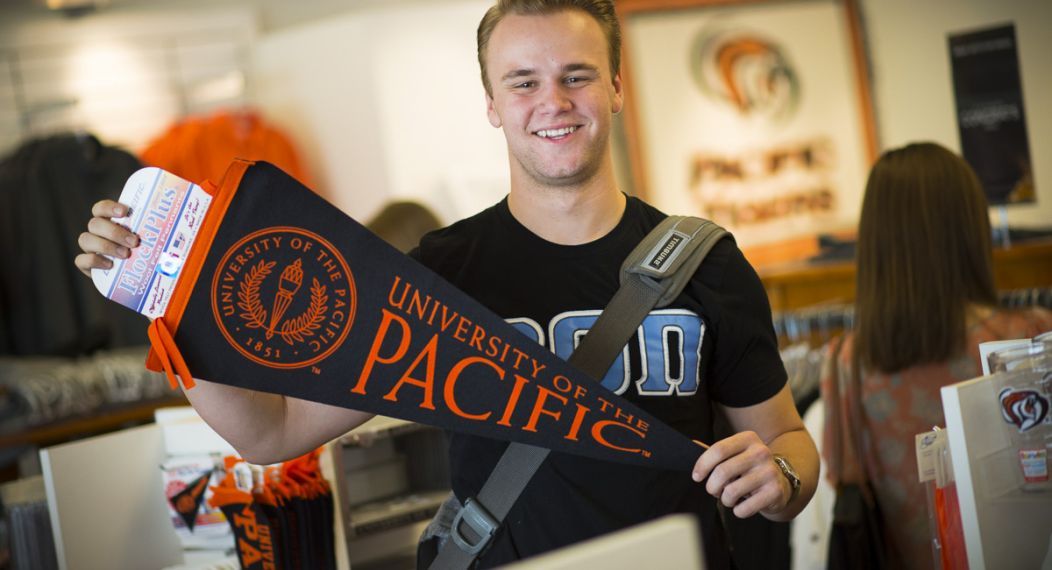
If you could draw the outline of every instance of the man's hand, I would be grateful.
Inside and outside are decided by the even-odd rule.
[[[700,456],[693,469],[692,477],[697,483],[708,479],[705,485],[706,491],[732,510],[736,517],[745,518],[760,512],[772,515],[784,509],[789,501],[792,490],[788,480],[774,461],[772,452],[754,431],[745,431],[716,442]]]
[[[87,225],[87,231],[79,235],[78,244],[84,252],[76,256],[74,263],[84,274],[90,277],[92,268],[107,269],[113,267],[113,262],[105,256],[124,259],[130,257],[131,249],[139,245],[139,237],[124,227],[112,221],[113,217],[123,217],[129,213],[129,207],[111,200],[102,200],[92,206],[92,216]]]

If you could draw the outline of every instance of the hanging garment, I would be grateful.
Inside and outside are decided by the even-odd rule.
[[[277,166],[305,185],[311,186],[311,181],[293,145],[284,133],[267,123],[259,113],[248,110],[221,112],[208,116],[188,118],[173,125],[164,133],[150,143],[139,155],[144,164],[159,167],[188,180],[218,182],[233,159],[268,161]]]
[[[103,145],[92,135],[63,134],[27,142],[0,163],[0,259],[4,260],[0,273],[0,355],[18,355],[79,356],[103,349],[146,344],[146,338],[139,319],[134,313],[100,299],[92,285],[73,265],[73,259],[80,251],[77,240],[90,214],[92,204],[101,199],[117,197],[127,177],[140,167],[136,158],[127,152]]]

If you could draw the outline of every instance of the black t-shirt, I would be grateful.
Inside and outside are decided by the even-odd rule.
[[[770,308],[762,284],[731,238],[722,240],[715,246],[681,296],[670,306],[650,313],[620,359],[602,380],[603,386],[638,405],[693,439],[713,442],[711,402],[737,407],[761,403],[776,394],[787,381],[771,323]],[[506,200],[478,214],[425,237],[411,255],[525,333],[565,359],[619,287],[619,268],[625,257],[666,215],[642,201],[629,196],[624,215],[616,227],[604,237],[584,245],[564,246],[546,241],[522,226],[511,214]],[[480,557],[480,566],[487,567],[534,555],[675,512],[696,513],[701,521],[707,561],[714,569],[731,565],[714,500],[686,473],[619,464],[554,452],[546,460],[507,517],[492,546]],[[461,501],[477,495],[508,442],[451,433],[450,454],[453,490]]]

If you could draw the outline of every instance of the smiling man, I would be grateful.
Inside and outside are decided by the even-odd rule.
[[[478,52],[490,124],[504,131],[512,180],[508,199],[484,212],[423,239],[416,257],[557,354],[568,355],[617,289],[620,264],[627,254],[665,215],[636,198],[627,197],[616,184],[609,140],[613,118],[623,107],[624,94],[620,71],[620,28],[611,2],[599,0],[504,0],[488,10],[478,29]],[[789,520],[807,504],[818,477],[818,456],[793,404],[777,349],[768,302],[758,278],[731,239],[719,242],[679,299],[667,308],[650,313],[625,356],[601,381],[603,386],[645,408],[695,440],[713,441],[712,412],[717,406],[737,433],[701,454],[691,475],[606,463],[554,453],[546,460],[509,514],[481,561],[485,567],[528,556],[674,512],[693,512],[701,520],[708,561],[713,569],[731,566],[716,506],[717,499],[741,518],[759,513],[772,520]],[[451,452],[454,491],[461,502],[477,494],[506,446],[504,442],[453,434]]]
[[[622,109],[624,95],[620,71],[620,30],[611,0],[501,0],[485,14],[478,31],[478,50],[489,121],[506,135],[512,186],[506,199],[481,213],[426,236],[411,255],[557,355],[569,355],[619,287],[620,266],[627,254],[667,215],[617,188],[609,142],[613,116]],[[616,364],[599,381],[603,387],[635,403],[693,439],[713,444],[700,455],[691,473],[664,471],[556,453],[549,454],[478,561],[487,567],[534,555],[675,512],[693,513],[700,519],[709,567],[724,568],[732,565],[716,506],[718,500],[739,518],[759,513],[772,520],[789,520],[807,504],[818,478],[818,454],[795,409],[777,347],[768,301],[759,279],[732,240],[720,240],[678,298],[667,308],[650,312]],[[198,380],[187,396],[203,418],[250,462],[269,463],[300,455],[364,422],[370,414]],[[107,201],[96,203],[75,264],[85,271],[112,266],[106,256],[125,258],[141,241],[110,219],[126,213],[126,206]],[[477,495],[508,443],[454,432],[449,438],[453,490],[461,502]],[[713,443],[713,414],[718,408],[736,434]]]

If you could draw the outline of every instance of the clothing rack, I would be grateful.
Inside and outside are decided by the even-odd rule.
[[[1028,288],[1000,291],[998,294],[999,303],[1004,307],[1011,308],[1016,308],[1038,306],[1052,310],[1052,287],[1045,287],[1043,288]]]
[[[854,309],[852,305],[840,304],[818,305],[794,310],[778,312],[773,315],[773,325],[781,347],[791,345],[807,340],[814,346],[821,346],[842,332],[851,328],[854,322]],[[999,304],[1004,308],[1041,307],[1052,310],[1052,287],[1027,288],[1002,290],[997,293]]]
[[[818,305],[810,307],[777,313],[773,314],[773,325],[781,346],[794,345],[801,342],[806,341],[813,346],[821,346],[842,332],[851,328],[854,321],[854,309],[852,305],[837,304],[835,305]]]

